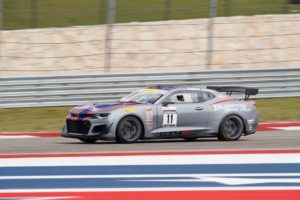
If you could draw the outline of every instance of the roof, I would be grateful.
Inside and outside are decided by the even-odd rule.
[[[150,88],[152,89],[167,90],[167,91],[179,89],[186,89],[190,88],[186,86],[172,85],[157,85],[148,87],[150,90]]]

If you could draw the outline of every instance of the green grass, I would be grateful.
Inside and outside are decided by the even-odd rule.
[[[260,114],[260,121],[262,122],[266,122],[287,121],[300,121],[300,97],[296,98],[284,98],[266,99],[256,100],[256,106]]]
[[[47,131],[59,131],[63,127],[67,113],[70,108],[66,107],[42,107],[40,108],[26,108],[4,109],[0,109],[0,119],[1,123],[0,126],[0,132],[12,131],[23,132],[27,132],[34,131],[32,132]]]
[[[18,29],[34,27],[59,27],[79,25],[84,25],[101,24],[106,23],[107,0],[4,0],[4,29]],[[208,14],[209,0],[124,0],[117,0],[116,17],[116,22],[149,21],[176,19],[207,18]],[[288,5],[286,0],[218,0],[218,16],[253,15],[262,14],[299,13],[300,5]],[[34,12],[35,8],[37,8],[37,12]],[[172,4],[167,4],[168,1]]]
[[[0,132],[15,132],[13,131],[22,132],[27,132],[34,131],[32,132],[47,131],[58,131],[62,128],[64,124],[65,118],[70,107],[43,107],[41,108],[27,108],[5,109],[0,109]],[[267,99],[256,100],[257,108],[260,114],[260,122],[287,121],[300,121],[300,97],[297,98],[289,98]]]

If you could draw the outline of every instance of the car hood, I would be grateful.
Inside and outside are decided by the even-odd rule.
[[[110,112],[116,109],[129,107],[137,105],[142,105],[140,104],[134,103],[120,102],[117,102],[113,103],[92,103],[79,105],[75,107],[70,110],[70,113],[75,114],[81,114],[79,115],[86,114],[93,114],[97,113]]]

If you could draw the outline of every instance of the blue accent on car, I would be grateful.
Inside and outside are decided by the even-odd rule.
[[[94,108],[106,108],[119,105],[121,104],[99,104],[94,106],[96,107]]]
[[[85,109],[81,112],[80,112],[78,120],[82,120],[84,118],[85,114],[87,114],[92,111],[92,110],[96,108],[96,109],[100,109],[112,107],[117,105],[121,105],[119,104],[97,104],[99,105],[95,105],[88,107],[90,108]]]

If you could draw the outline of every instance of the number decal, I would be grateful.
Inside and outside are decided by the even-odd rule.
[[[163,127],[176,127],[177,123],[177,116],[176,107],[163,107]]]

